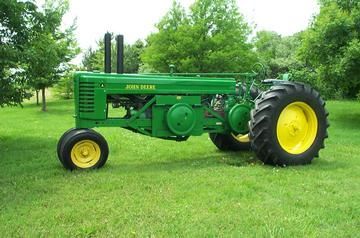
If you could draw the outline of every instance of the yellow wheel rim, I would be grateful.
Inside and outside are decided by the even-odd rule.
[[[315,113],[313,109],[307,104],[303,102],[294,102],[285,107],[282,111],[278,119],[277,126],[277,138],[282,148],[286,151],[291,154],[300,154],[304,152],[309,149],[315,140],[317,133],[318,125],[318,121]]]
[[[250,142],[249,135],[250,134],[244,134],[246,135],[240,134],[236,135],[232,133],[231,132],[232,137],[236,139],[237,141],[242,143],[246,143]]]
[[[101,151],[99,145],[95,142],[91,140],[83,140],[78,142],[77,142],[73,147],[71,151],[71,159],[72,161],[77,167],[82,168],[89,168],[95,165],[100,159]]]

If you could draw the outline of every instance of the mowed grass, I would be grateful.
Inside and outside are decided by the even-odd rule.
[[[173,142],[142,136],[119,128],[103,128],[97,129],[107,140],[110,147],[110,155],[107,164],[100,170],[70,172],[62,168],[56,156],[56,143],[61,134],[74,125],[72,101],[53,101],[48,104],[48,112],[44,113],[33,104],[25,104],[23,108],[4,108],[0,110],[0,236],[39,237],[85,236],[108,237],[210,237],[359,237],[360,219],[360,102],[328,102],[331,125],[325,151],[308,166],[280,168],[263,165],[251,152],[237,153],[224,153],[217,150],[206,135],[191,138],[186,142]]]

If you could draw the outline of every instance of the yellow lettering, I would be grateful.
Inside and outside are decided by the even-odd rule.
[[[134,84],[129,84],[125,86],[125,90],[155,90],[156,88],[156,86],[154,85],[150,85],[144,84],[140,85]]]

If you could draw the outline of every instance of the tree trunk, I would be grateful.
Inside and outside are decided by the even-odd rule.
[[[41,89],[42,93],[42,111],[45,112],[46,110],[46,100],[45,91],[45,87],[44,87]]]
[[[39,106],[39,90],[36,90],[36,105]]]

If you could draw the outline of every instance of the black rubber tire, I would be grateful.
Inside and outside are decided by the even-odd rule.
[[[61,147],[65,137],[66,136],[72,131],[76,130],[76,128],[72,128],[68,130],[64,133],[63,134],[60,138],[57,144],[57,155],[60,162],[63,163],[62,160],[62,158],[60,152]]]
[[[211,140],[219,150],[226,151],[246,151],[251,149],[251,143],[249,142],[240,142],[234,138],[231,134],[223,134],[213,133],[209,133],[209,136]]]
[[[108,158],[109,150],[108,145],[104,137],[100,134],[93,130],[89,129],[76,129],[68,132],[64,137],[60,147],[60,155],[61,161],[64,167],[69,170],[80,169],[92,169],[101,168],[106,162]],[[92,166],[88,168],[81,168],[76,165],[72,160],[71,155],[71,151],[74,145],[81,140],[90,140],[94,142],[99,146],[100,150],[100,157],[98,162]]]
[[[255,108],[251,111],[250,132],[250,139],[252,144],[252,148],[260,160],[267,164],[283,166],[294,165],[303,165],[311,163],[314,157],[318,157],[320,149],[324,148],[324,140],[328,137],[327,128],[330,126],[327,119],[328,113],[325,107],[325,103],[321,98],[319,93],[308,85],[300,83],[289,82],[285,82],[280,85],[274,86],[260,96],[255,103]],[[316,137],[313,143],[305,152],[298,154],[291,154],[282,148],[277,138],[277,122],[281,112],[285,107],[294,102],[304,102],[313,109],[318,121],[318,127]]]

